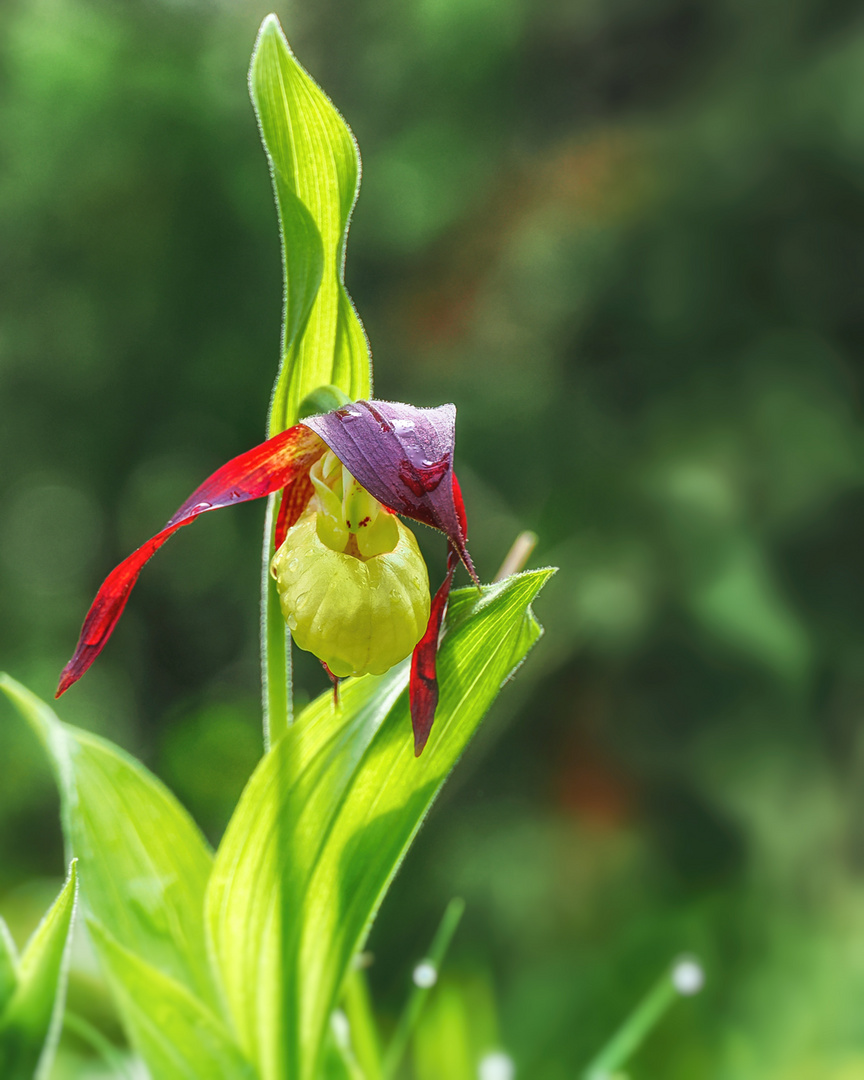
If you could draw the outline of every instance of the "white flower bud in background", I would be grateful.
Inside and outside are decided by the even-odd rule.
[[[438,978],[438,972],[436,967],[431,961],[425,960],[417,964],[414,969],[412,975],[412,980],[417,987],[424,989],[433,987],[436,983]]]
[[[350,1044],[350,1024],[347,1015],[340,1009],[336,1009],[331,1015],[331,1029],[335,1040],[338,1046],[342,1048],[347,1048]]]
[[[688,956],[680,958],[673,966],[671,979],[675,988],[681,996],[692,996],[696,994],[703,988],[705,979],[703,968],[695,958]]]
[[[505,1053],[500,1051],[496,1051],[486,1054],[480,1061],[478,1068],[478,1080],[515,1080],[516,1074],[515,1062]]]

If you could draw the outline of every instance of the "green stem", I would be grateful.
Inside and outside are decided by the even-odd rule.
[[[411,1035],[434,982],[434,978],[430,983],[415,983],[385,1055],[382,1070],[384,1080],[392,1080],[402,1060]],[[434,937],[427,955],[422,965],[430,965],[431,973],[436,977],[465,909],[465,902],[460,898],[453,898],[448,905]]]
[[[261,650],[264,745],[266,751],[293,721],[290,641],[279,603],[278,591],[270,572],[276,516],[278,512],[279,496],[270,495],[268,502],[264,533],[263,560],[261,582]]]

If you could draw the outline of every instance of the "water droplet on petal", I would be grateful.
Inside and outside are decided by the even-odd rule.
[[[344,422],[351,422],[361,417],[363,415],[357,410],[346,406],[336,411],[336,415]]]

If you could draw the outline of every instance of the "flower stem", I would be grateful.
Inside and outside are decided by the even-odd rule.
[[[269,571],[273,552],[273,542],[279,495],[269,496],[264,533],[263,558],[261,581],[261,654],[263,721],[263,736],[266,751],[293,721],[290,640],[280,606],[276,584]]]
[[[493,580],[497,582],[522,570],[530,557],[538,541],[538,537],[536,533],[529,531],[522,531],[516,538]]]

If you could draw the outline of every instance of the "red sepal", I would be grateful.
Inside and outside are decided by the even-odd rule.
[[[431,603],[429,622],[423,636],[416,646],[412,655],[409,689],[409,699],[414,741],[415,756],[419,757],[427,742],[433,723],[439,695],[437,676],[437,655],[441,627],[447,608],[454,572],[460,556],[451,544],[448,554],[447,574]]]
[[[297,425],[229,461],[209,477],[183,504],[163,529],[118,565],[104,581],[85,619],[75,653],[62,672],[56,696],[60,696],[83,675],[100,653],[111,635],[143,566],[174,532],[193,521],[204,512],[263,497],[282,488],[287,488],[283,500],[292,506],[291,491],[298,480],[308,479],[308,469],[325,450],[321,440],[305,426]]]

